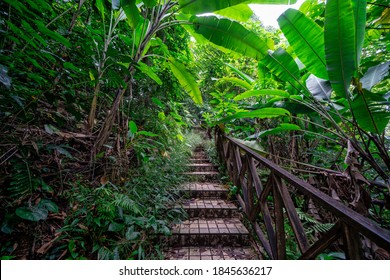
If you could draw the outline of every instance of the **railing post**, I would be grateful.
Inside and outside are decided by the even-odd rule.
[[[286,245],[285,232],[284,221],[283,206],[283,202],[280,194],[277,189],[275,179],[272,181],[274,182],[273,191],[272,189],[274,199],[274,203],[275,223],[276,238],[277,252],[277,258],[278,260],[282,260],[286,259]]]
[[[365,236],[390,253],[390,231],[382,228],[371,220],[357,213],[350,208],[290,173],[268,159],[263,157],[241,143],[230,137],[226,136],[219,129],[216,138],[218,148],[223,161],[226,165],[232,182],[243,188],[244,199],[239,196],[240,205],[243,205],[254,228],[269,257],[273,259],[286,259],[285,215],[284,210],[292,227],[302,253],[301,259],[313,259],[327,248],[339,240],[343,240],[343,249],[348,259],[361,259],[363,256],[361,248],[361,235]],[[295,208],[294,204],[286,186],[291,186],[306,195],[324,209],[336,216],[339,220],[329,231],[323,234],[320,239],[313,244],[309,245],[306,234]],[[263,184],[260,177],[257,173],[259,167],[271,170],[267,183]],[[273,195],[273,206],[269,201],[269,195]],[[245,152],[245,156],[241,157],[241,152]],[[263,221],[258,221],[261,216]]]
[[[343,236],[344,250],[346,254],[346,258],[352,260],[357,260],[361,259],[361,242],[360,238],[359,233],[352,228],[346,224],[344,222],[343,227]]]

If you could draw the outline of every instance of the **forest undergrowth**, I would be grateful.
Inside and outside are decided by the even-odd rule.
[[[189,133],[184,136],[185,141],[178,141],[172,150],[163,154],[156,153],[149,156],[147,161],[132,169],[118,183],[114,183],[102,176],[98,182],[92,182],[80,173],[74,172],[74,176],[68,177],[60,193],[53,194],[39,186],[29,198],[33,208],[32,213],[22,212],[23,207],[19,207],[21,200],[13,200],[2,198],[2,213],[4,213],[0,241],[2,245],[0,253],[3,259],[162,259],[162,248],[160,237],[170,235],[170,228],[171,224],[185,219],[186,215],[180,208],[174,208],[175,201],[179,196],[178,188],[184,179],[182,174],[192,150],[203,141],[197,133]],[[50,184],[61,184],[58,180]]]

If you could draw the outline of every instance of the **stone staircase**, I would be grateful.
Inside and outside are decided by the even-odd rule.
[[[191,160],[191,164],[188,165],[189,171],[185,173],[189,178],[190,182],[182,186],[183,198],[179,206],[187,211],[189,219],[180,224],[176,224],[172,229],[172,234],[168,241],[170,247],[165,253],[165,258],[172,260],[232,260],[259,259],[258,254],[252,249],[250,237],[248,231],[240,219],[241,215],[235,203],[227,200],[228,192],[227,188],[220,184],[218,180],[218,173],[216,167],[208,161],[206,154],[202,148],[197,148]]]

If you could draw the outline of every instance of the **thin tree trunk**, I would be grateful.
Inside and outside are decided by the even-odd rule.
[[[73,16],[70,26],[68,30],[69,33],[72,33],[72,31],[76,23],[77,18],[80,14],[81,8],[85,1],[86,0],[80,0],[79,2],[77,11],[73,14]]]

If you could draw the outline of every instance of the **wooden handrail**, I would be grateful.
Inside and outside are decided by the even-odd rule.
[[[337,239],[343,238],[344,249],[347,257],[353,259],[361,258],[360,238],[359,234],[362,234],[390,253],[390,231],[382,228],[373,221],[354,211],[316,188],[310,184],[285,170],[273,162],[260,155],[236,140],[223,134],[220,130],[216,128],[215,135],[216,145],[220,159],[226,164],[230,178],[236,186],[242,189],[242,196],[238,195],[238,200],[253,226],[268,256],[273,259],[283,259],[286,255],[284,225],[284,210],[289,220],[303,258],[314,258]],[[339,220],[333,228],[314,244],[310,245],[285,183],[292,186],[310,198],[324,209],[330,212]],[[257,164],[270,171],[266,185],[262,185],[261,179],[257,172]],[[267,203],[267,197],[272,193],[274,201],[274,210],[272,214]],[[259,217],[263,217],[260,224],[264,224],[266,235],[258,223]]]

